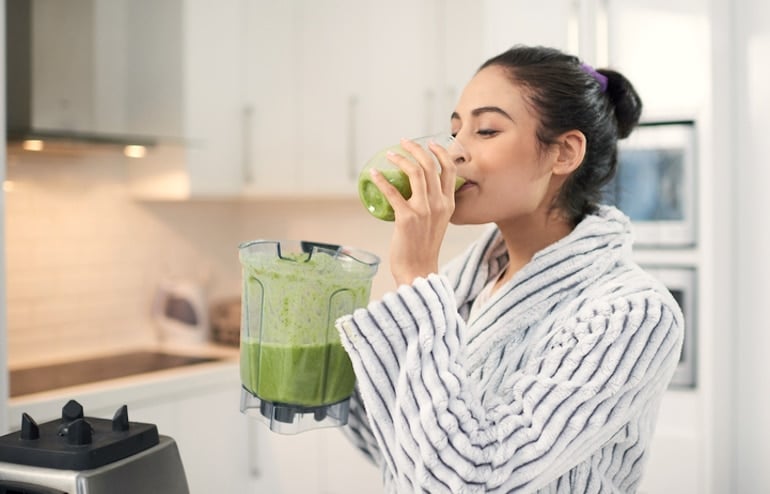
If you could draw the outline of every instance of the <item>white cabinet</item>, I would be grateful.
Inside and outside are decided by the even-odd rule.
[[[489,58],[517,44],[550,46],[574,53],[578,52],[576,44],[580,20],[579,16],[580,8],[577,0],[550,0],[543,2],[529,2],[525,0],[484,0],[483,39],[484,57]]]
[[[294,435],[281,435],[269,431],[267,427],[253,418],[240,413],[238,407],[240,387],[236,378],[231,384],[204,388],[178,396],[170,395],[161,399],[136,404],[129,411],[132,421],[156,423],[161,434],[172,436],[178,445],[191,492],[273,492],[277,494],[290,494],[298,492],[313,494],[354,494],[376,490],[381,484],[379,471],[336,429],[322,429]]]
[[[240,34],[242,11],[240,2],[233,0],[212,2],[204,0],[183,0],[182,52],[183,124],[187,166],[189,171],[191,195],[230,195],[239,193],[243,183],[242,150],[239,145],[243,122],[243,86],[241,65],[244,57]]]
[[[390,2],[343,0],[318,1],[290,0],[283,2],[228,0],[214,4],[200,0],[175,0],[184,13],[182,25],[182,80],[185,147],[151,149],[148,158],[130,162],[133,190],[139,197],[178,198],[215,196],[240,197],[303,196],[355,196],[357,174],[370,155],[403,137],[415,137],[448,129],[449,115],[462,87],[480,61],[480,12],[457,0],[396,1]],[[153,3],[150,12],[161,8]]]
[[[254,178],[252,192],[258,195],[284,191],[294,195],[354,195],[358,173],[366,159],[380,149],[404,137],[423,135],[435,131],[432,116],[435,110],[436,80],[439,54],[436,50],[436,23],[434,1],[412,3],[404,0],[386,3],[372,1],[336,0],[325,2],[296,0],[250,13],[255,22],[265,23],[265,12],[271,12],[273,31],[281,30],[261,45],[270,49],[252,58],[247,62],[254,121],[248,142],[250,168]]]
[[[440,58],[442,65],[439,75],[440,79],[438,94],[439,108],[438,123],[448,129],[451,114],[465,86],[481,65],[493,53],[486,53],[485,42],[486,14],[487,8],[486,3],[478,4],[461,0],[440,0],[438,4],[438,17],[441,21],[438,27],[438,38]]]
[[[172,437],[177,443],[191,493],[218,492],[252,492],[253,473],[248,469],[254,453],[250,450],[247,417],[240,413],[238,404],[240,387],[238,379],[233,379],[231,383],[191,390],[179,395],[171,394],[143,402],[129,403],[129,416],[132,421],[153,423],[157,425],[160,434]]]
[[[676,117],[694,118],[708,105],[710,81],[709,71],[711,54],[708,49],[710,33],[709,19],[702,2],[698,0],[678,0],[673,2],[660,0],[611,0],[607,2],[608,36],[607,48],[610,63],[632,81],[644,102],[644,118],[648,120]]]
[[[239,195],[244,182],[243,153],[241,142],[244,129],[243,49],[242,36],[243,23],[242,6],[240,0],[225,0],[215,3],[202,0],[139,0],[126,3],[128,61],[131,67],[139,67],[155,76],[132,77],[133,71],[128,71],[127,87],[133,103],[127,117],[131,124],[161,138],[158,146],[150,148],[145,159],[127,161],[133,191],[138,197],[179,198]]]
[[[232,28],[242,31],[240,64],[244,87],[239,118],[241,131],[236,134],[234,148],[242,152],[239,164],[243,172],[245,194],[255,195],[267,193],[291,194],[298,180],[298,165],[304,136],[299,124],[300,101],[298,95],[304,82],[299,76],[300,56],[298,33],[300,29],[299,0],[287,0],[279,2],[267,0],[250,0],[241,2],[242,21]]]
[[[159,434],[172,437],[177,444],[191,493],[206,492],[250,492],[251,475],[248,466],[251,459],[248,440],[247,418],[239,412],[239,399],[240,385],[235,364],[228,377],[215,379],[198,379],[204,384],[196,386],[194,376],[176,392],[168,385],[165,392],[132,399],[130,391],[124,395],[128,409],[130,421],[156,424]],[[85,409],[87,415],[110,417],[122,403],[116,402],[95,410]]]
[[[367,1],[362,23],[365,27],[364,43],[366,47],[356,69],[361,72],[362,93],[359,102],[355,125],[357,157],[356,164],[359,168],[365,161],[382,148],[398,142],[400,138],[417,137],[430,134],[440,130],[449,130],[448,115],[437,126],[436,117],[440,103],[439,72],[442,63],[437,36],[438,21],[436,3],[431,1],[412,2],[407,0],[398,0],[391,2]]]

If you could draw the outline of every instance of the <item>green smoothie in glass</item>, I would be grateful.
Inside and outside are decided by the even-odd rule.
[[[384,195],[371,178],[371,169],[375,168],[392,184],[405,199],[410,199],[412,191],[408,176],[387,158],[387,152],[392,152],[414,159],[401,145],[395,145],[377,152],[367,163],[359,174],[358,183],[358,192],[360,200],[368,211],[376,218],[387,221],[395,221],[395,215],[394,210]],[[463,151],[461,146],[451,135],[437,134],[438,135],[419,138],[412,140],[427,149],[428,142],[435,142],[447,149],[451,157],[455,158],[462,155]],[[455,192],[465,183],[465,178],[457,177],[455,181]],[[438,162],[434,156],[438,170]]]

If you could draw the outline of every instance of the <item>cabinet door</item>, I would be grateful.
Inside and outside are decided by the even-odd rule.
[[[254,194],[290,194],[297,188],[300,151],[305,141],[301,130],[299,108],[299,93],[304,81],[300,76],[300,51],[299,0],[285,0],[278,2],[270,0],[241,0],[243,11],[243,56],[240,62],[244,70],[245,99],[240,110],[240,119],[244,141],[242,141],[244,178],[247,192]]]
[[[388,2],[368,1],[365,15],[367,52],[362,64],[364,70],[363,91],[359,111],[360,116],[358,133],[359,165],[384,147],[397,143],[400,138],[418,137],[449,129],[446,121],[437,126],[436,116],[440,102],[439,83],[442,76],[443,67],[437,33],[442,20],[437,14],[436,1],[423,1],[396,0]]]
[[[668,118],[691,118],[703,108],[707,99],[710,82],[710,51],[703,48],[709,46],[709,26],[707,14],[701,2],[694,0],[665,1],[661,0],[612,0],[608,2],[609,56],[611,64],[631,80],[643,100],[645,119]]]
[[[323,2],[303,0],[299,14],[300,65],[299,85],[300,125],[296,126],[294,139],[299,150],[298,192],[349,192],[353,190],[357,165],[356,152],[361,80],[366,71],[367,43],[364,14],[367,2],[352,0],[331,0]]]
[[[247,417],[239,412],[239,400],[240,386],[235,378],[232,383],[192,395],[173,402],[177,419],[177,440],[191,492],[248,492],[249,478],[249,452],[247,438]]]
[[[438,89],[439,101],[436,127],[449,129],[450,123],[450,117],[465,86],[485,59],[484,54],[484,10],[479,4],[468,2],[464,0],[440,0],[440,12],[439,17],[443,20],[438,34],[440,43],[439,50],[444,66],[443,76]]]
[[[199,196],[216,195],[231,195],[240,193],[244,179],[242,146],[243,112],[243,79],[241,64],[243,58],[241,28],[243,20],[240,0],[228,0],[213,2],[202,0],[184,0],[183,5],[183,32],[182,85],[184,97],[184,121],[191,194]]]
[[[316,432],[320,438],[321,482],[323,494],[353,494],[375,492],[381,492],[382,476],[378,467],[376,466],[343,435],[342,431],[336,428],[331,428]]]
[[[538,45],[549,46],[575,53],[577,48],[579,0],[551,0],[540,2],[532,2],[525,0],[483,0],[484,18],[483,25],[484,57],[489,58],[517,44]]]
[[[240,194],[244,181],[242,142],[243,75],[241,65],[243,46],[241,39],[241,0],[223,0],[215,3],[204,0],[134,0],[127,3],[127,64],[126,91],[131,102],[126,111],[129,127],[160,139],[162,145],[150,149],[147,158],[131,164],[132,187],[136,195],[152,197],[185,197],[234,196]]]

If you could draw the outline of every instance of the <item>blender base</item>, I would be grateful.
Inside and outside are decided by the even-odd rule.
[[[348,419],[350,397],[332,404],[312,407],[266,401],[259,398],[243,387],[241,391],[240,412],[256,418],[268,426],[271,431],[283,434],[295,434],[309,430],[328,427],[337,427],[347,425]]]

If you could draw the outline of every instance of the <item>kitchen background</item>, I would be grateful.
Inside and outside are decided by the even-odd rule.
[[[695,122],[694,241],[687,246],[642,248],[636,254],[644,264],[696,271],[692,320],[697,322],[694,386],[672,388],[664,401],[644,492],[766,493],[770,480],[764,459],[770,457],[770,396],[766,382],[770,333],[761,309],[768,303],[770,237],[766,218],[770,172],[760,145],[768,130],[770,71],[763,61],[770,52],[770,7],[763,0],[550,0],[534,5],[523,0],[325,1],[82,0],[66,2],[33,0],[39,21],[52,23],[34,39],[35,95],[50,103],[35,118],[61,130],[89,130],[149,144],[143,158],[126,157],[121,145],[63,145],[34,153],[12,139],[0,156],[5,195],[0,196],[4,263],[0,263],[0,367],[12,368],[155,344],[158,334],[149,314],[154,291],[163,279],[186,279],[201,283],[212,303],[239,294],[238,242],[258,238],[301,238],[349,244],[379,253],[384,261],[373,285],[375,297],[391,288],[386,260],[390,225],[371,219],[355,198],[354,174],[369,154],[398,138],[441,130],[463,84],[483,59],[517,42],[550,44],[572,51],[598,67],[609,63],[627,74],[643,94],[647,121],[688,119]],[[278,492],[353,492],[373,489],[379,479],[335,436],[323,433],[276,439],[237,413],[237,374],[229,391],[209,376],[198,375],[188,395],[178,390],[162,402],[132,382],[122,387],[138,414],[179,440],[192,485],[204,487],[241,475],[249,478],[229,489],[271,488]],[[20,409],[49,413],[51,400],[7,398],[8,377],[0,373],[0,431],[15,428]],[[189,432],[199,418],[232,421],[232,434],[206,443]],[[479,230],[451,228],[443,254],[446,259],[460,251]],[[113,402],[91,388],[75,390],[97,411],[110,409]],[[310,488],[288,479],[298,459],[306,462]],[[65,79],[63,66],[81,64],[86,79]],[[61,36],[67,18],[83,23]],[[206,469],[215,456],[221,461],[207,475],[192,472]],[[197,448],[211,452],[202,458],[189,451]]]

